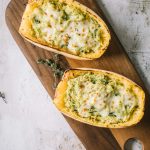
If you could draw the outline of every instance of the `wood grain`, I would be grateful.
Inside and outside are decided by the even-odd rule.
[[[93,127],[89,125],[83,124],[73,120],[67,117],[65,117],[68,122],[81,141],[84,145],[87,150],[118,150],[122,148],[126,140],[133,137],[137,137],[143,142],[145,150],[150,149],[150,144],[149,140],[150,134],[150,101],[146,99],[146,109],[144,117],[140,123],[136,126],[123,129],[108,129]],[[67,58],[61,56],[61,61],[60,61],[65,68],[85,67],[98,68],[113,71],[121,74],[129,78],[134,81],[145,89],[143,84],[138,74],[125,52],[123,48],[115,34],[112,28],[106,19],[104,14],[95,1],[96,0],[80,0],[80,2],[92,9],[105,20],[111,32],[112,39],[109,47],[106,53],[100,58],[96,60],[90,61],[80,61]],[[37,47],[22,39],[18,32],[19,27],[24,9],[27,2],[26,0],[11,0],[6,10],[6,22],[10,30],[13,37],[17,43],[21,50],[24,55],[30,64],[40,80],[45,88],[52,98],[53,98],[55,90],[53,88],[54,79],[51,70],[42,65],[37,64],[36,61],[40,58],[51,58],[54,54]]]

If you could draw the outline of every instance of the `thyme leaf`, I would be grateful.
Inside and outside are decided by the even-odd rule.
[[[0,92],[0,98],[2,98],[5,103],[7,103],[6,98],[4,93]]]

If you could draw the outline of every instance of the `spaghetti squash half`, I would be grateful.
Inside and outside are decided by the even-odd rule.
[[[74,69],[66,71],[63,77],[61,82],[59,83],[55,94],[54,103],[59,110],[64,114],[72,118],[81,122],[100,127],[117,128],[121,128],[130,126],[138,123],[142,119],[144,112],[145,94],[141,87],[140,87],[132,81],[121,75],[111,72],[102,70],[90,69]]]
[[[22,18],[21,24],[19,29],[19,33],[27,40],[35,45],[50,51],[64,55],[71,58],[82,60],[87,60],[99,58],[103,54],[107,48],[109,44],[110,38],[110,34],[108,29],[106,25],[102,19],[96,14],[91,10],[85,6],[73,0],[29,0]]]

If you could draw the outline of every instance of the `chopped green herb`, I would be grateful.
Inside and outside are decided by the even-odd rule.
[[[98,29],[95,29],[94,32],[94,36],[96,37]]]
[[[64,9],[62,19],[67,20],[69,19],[69,16],[65,11]]]
[[[38,24],[41,23],[39,19],[38,20],[36,16],[34,17],[33,18],[34,23]]]
[[[111,112],[110,111],[109,116],[117,116],[113,113],[115,112]]]
[[[94,84],[96,84],[96,79],[92,78],[91,77],[91,82]]]
[[[50,3],[54,6],[52,7],[56,9],[57,5],[57,1],[52,1]]]
[[[61,48],[67,48],[67,44],[63,44],[62,43]]]
[[[97,112],[94,106],[91,106],[90,110],[89,108],[89,113],[92,113]]]
[[[119,96],[121,94],[119,92],[115,92],[115,96]]]
[[[104,76],[103,80],[102,78],[101,81],[104,85],[107,85],[108,84],[110,79],[109,78],[108,76]]]

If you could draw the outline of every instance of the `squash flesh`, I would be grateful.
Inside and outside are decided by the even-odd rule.
[[[28,4],[24,13],[20,27],[19,32],[22,36],[30,42],[41,47],[54,52],[63,54],[65,56],[77,59],[94,59],[100,57],[104,52],[109,44],[110,36],[107,26],[105,24],[95,13],[79,3],[75,1],[71,3],[68,1],[62,0],[64,1],[55,1],[61,6],[60,11],[52,11],[52,6],[50,2],[56,2],[53,0],[39,0],[37,1],[33,1]],[[55,14],[59,13],[58,18],[54,18]],[[75,14],[73,13],[69,13],[70,10],[74,10]],[[62,26],[64,25],[63,29],[57,28]],[[62,34],[60,30],[63,30],[64,34]],[[68,15],[70,19],[66,19]],[[63,22],[62,20],[63,17]],[[82,28],[82,33],[81,31]]]
[[[118,80],[118,79],[127,87],[132,87],[133,92],[136,96],[135,101],[136,102],[133,108],[134,109],[131,109],[127,117],[123,119],[121,119],[113,116],[109,116],[109,115],[103,117],[99,116],[98,120],[97,118],[97,114],[94,116],[88,114],[87,116],[81,115],[78,110],[79,109],[75,110],[70,107],[69,108],[67,103],[66,105],[66,99],[68,84],[69,80],[72,80],[76,78],[82,74],[91,72],[92,71],[75,70],[69,70],[64,76],[61,82],[56,90],[56,94],[55,96],[54,103],[59,110],[66,115],[72,118],[85,123],[92,125],[101,127],[120,128],[130,126],[135,124],[139,122],[141,119],[144,113],[144,98],[145,96],[143,90],[133,82],[120,75],[113,73],[102,71],[101,70],[93,71],[92,72],[92,73],[100,75],[107,74],[109,77],[115,79],[113,80]],[[121,108],[120,111],[122,110],[122,113],[124,113],[123,108]],[[132,96],[131,102],[134,102],[134,101]],[[62,94],[63,95],[57,94],[61,92]],[[79,98],[83,100],[82,95],[82,96]],[[77,95],[77,92],[76,94],[73,95]],[[62,93],[61,91],[59,90],[62,90]],[[114,110],[115,113],[115,110],[117,107]]]

